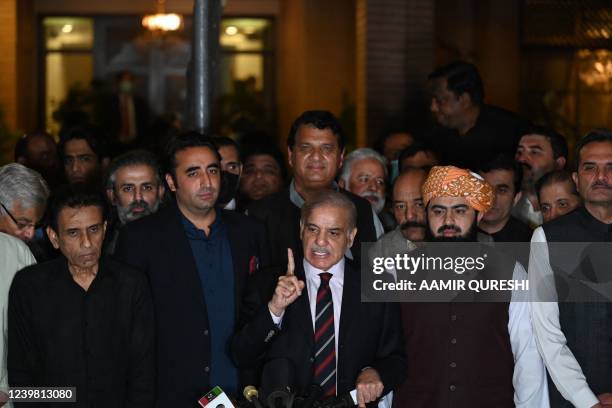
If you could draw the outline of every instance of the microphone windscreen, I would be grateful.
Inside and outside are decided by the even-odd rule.
[[[271,393],[276,390],[286,390],[289,392],[293,389],[294,375],[294,369],[293,364],[289,359],[283,358],[278,358],[269,361],[265,364],[262,373],[262,381],[260,389],[263,397],[266,398]]]

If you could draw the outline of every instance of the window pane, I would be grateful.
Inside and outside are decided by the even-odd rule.
[[[247,87],[249,91],[262,91],[264,86],[264,77],[263,56],[256,54],[240,54],[236,55],[226,55],[222,57],[221,69],[220,71],[222,78],[222,94],[236,92],[235,86],[237,82],[243,83]]]
[[[50,50],[89,49],[93,47],[93,19],[89,18],[69,17],[46,17],[43,22],[46,48]]]
[[[236,51],[256,51],[265,50],[270,48],[270,29],[271,25],[270,20],[266,19],[246,18],[223,18],[221,24],[220,42],[222,49]]]
[[[70,54],[54,53],[49,53],[46,57],[46,121],[48,130],[57,132],[59,125],[53,118],[53,114],[65,100],[69,90],[74,89],[87,89],[93,77],[93,59],[91,54],[85,53]]]

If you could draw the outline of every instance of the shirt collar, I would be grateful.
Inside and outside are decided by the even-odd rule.
[[[292,179],[289,187],[289,191],[290,201],[299,208],[303,206],[305,201],[304,200],[300,195],[295,188],[295,179]],[[332,188],[336,191],[340,190],[338,184],[334,181],[333,180],[332,184]]]
[[[206,235],[203,230],[200,229],[179,211],[184,231],[189,239],[212,239],[218,234],[222,227],[222,223],[220,213],[221,212],[217,211],[214,222],[210,226],[210,233],[208,237]]]
[[[236,210],[236,199],[234,198],[232,198],[229,203],[228,202],[224,208],[226,210]]]
[[[316,281],[320,279],[319,274],[326,272],[330,273],[333,277],[334,281],[338,282],[339,284],[343,284],[344,274],[345,258],[343,257],[340,261],[331,267],[328,271],[324,271],[317,268],[313,266],[304,258],[303,263],[306,279]]]

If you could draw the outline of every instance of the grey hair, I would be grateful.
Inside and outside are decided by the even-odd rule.
[[[142,165],[146,165],[153,169],[158,184],[161,184],[160,165],[155,155],[147,150],[131,150],[115,158],[110,164],[107,172],[106,185],[106,189],[110,190],[115,188],[116,176],[117,171],[127,166]]]
[[[374,150],[370,148],[360,148],[353,151],[345,157],[343,165],[341,169],[339,178],[343,180],[347,189],[351,173],[353,164],[358,161],[365,159],[372,159],[376,160],[381,163],[384,170],[385,179],[387,176],[387,160],[380,154]]]
[[[332,206],[339,207],[345,210],[349,217],[349,225],[350,229],[356,228],[357,218],[357,211],[354,204],[345,194],[332,190],[327,190],[317,194],[313,197],[305,202],[301,209],[301,223],[304,223],[315,209],[324,206]]]
[[[0,167],[0,202],[10,210],[14,208],[15,203],[19,202],[23,209],[27,209],[39,207],[46,208],[47,200],[49,196],[49,189],[46,182],[39,173],[18,163],[12,163],[4,166]],[[0,206],[0,214],[4,214],[4,210]]]

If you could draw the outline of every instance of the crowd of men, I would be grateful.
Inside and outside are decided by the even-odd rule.
[[[295,119],[287,137],[287,159],[293,177],[288,178],[283,153],[265,141],[241,143],[188,130],[170,139],[162,157],[145,150],[129,150],[109,160],[95,128],[81,125],[64,133],[58,145],[48,133],[27,134],[16,146],[14,163],[0,167],[0,328],[0,406],[7,402],[10,387],[76,387],[77,402],[65,406],[92,407],[193,407],[214,385],[237,397],[249,383],[270,390],[287,387],[298,396],[317,391],[319,399],[343,396],[355,389],[358,406],[401,407],[612,407],[612,304],[540,302],[516,291],[506,303],[425,303],[361,302],[361,243],[376,243],[389,254],[412,249],[418,242],[609,242],[612,238],[612,130],[593,130],[577,142],[571,167],[567,140],[554,130],[531,125],[513,113],[485,104],[482,82],[474,65],[458,62],[436,69],[429,77],[436,128],[425,136],[401,128],[390,132],[373,146],[346,152],[346,137],[336,117],[328,111],[306,111]],[[514,279],[551,277],[554,272],[555,249],[507,263]],[[400,279],[393,270],[388,279]]]

